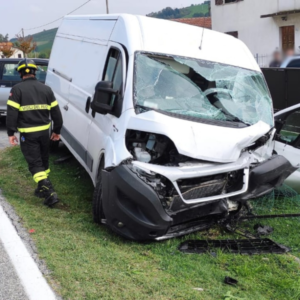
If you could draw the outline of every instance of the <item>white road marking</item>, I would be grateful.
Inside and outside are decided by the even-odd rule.
[[[24,288],[27,295],[30,300],[56,300],[56,296],[48,284],[28,251],[22,241],[7,215],[0,204],[0,238],[9,257]]]

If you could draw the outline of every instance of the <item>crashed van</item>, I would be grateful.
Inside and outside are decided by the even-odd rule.
[[[262,74],[251,53],[241,41],[230,36],[210,30],[174,22],[133,15],[66,16],[57,32],[51,55],[46,84],[53,89],[62,111],[64,122],[62,133],[62,140],[89,174],[95,186],[93,201],[94,220],[107,226],[120,235],[133,240],[158,240],[173,237],[206,228],[237,213],[246,201],[262,196],[283,182],[295,169],[285,158],[273,153],[273,141],[275,132],[271,97]]]

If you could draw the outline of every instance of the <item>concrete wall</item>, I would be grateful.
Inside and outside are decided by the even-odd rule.
[[[284,21],[279,17],[262,18],[259,16],[289,10],[300,9],[300,0],[245,0],[234,3],[219,5],[215,5],[215,0],[211,0],[212,28],[214,30],[225,32],[238,31],[239,38],[246,44],[254,55],[270,55],[276,48],[281,49],[281,32],[280,27],[284,26],[295,25],[295,50],[298,52],[300,44],[300,14],[288,15],[287,21]]]

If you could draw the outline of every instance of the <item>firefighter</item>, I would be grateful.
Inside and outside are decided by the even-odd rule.
[[[35,196],[45,199],[43,203],[47,206],[51,207],[58,202],[58,197],[48,177],[50,172],[49,165],[49,149],[50,139],[54,141],[60,140],[60,131],[63,123],[60,109],[51,88],[38,81],[35,76],[37,68],[34,61],[29,59],[24,59],[19,62],[16,69],[19,73],[22,81],[14,86],[11,90],[7,105],[7,129],[10,145],[17,145],[19,139],[14,135],[18,130],[20,133],[20,147],[34,180],[38,185],[35,191]],[[53,131],[49,139],[49,130],[51,130],[51,123],[50,116],[53,122]]]

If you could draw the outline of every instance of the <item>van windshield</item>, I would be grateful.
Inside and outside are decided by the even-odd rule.
[[[249,126],[262,121],[273,127],[272,101],[262,74],[258,72],[215,62],[172,56],[157,55],[142,53],[136,53],[135,63],[134,101],[138,112],[141,113],[150,110],[154,110],[183,118],[202,121],[201,119],[230,122],[237,122]]]

